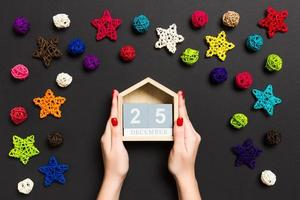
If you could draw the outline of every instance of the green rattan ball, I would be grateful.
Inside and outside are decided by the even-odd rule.
[[[199,57],[199,51],[194,49],[189,48],[185,49],[185,50],[181,56],[181,60],[188,65],[192,65],[198,61]]]
[[[267,70],[272,71],[280,71],[282,67],[283,63],[282,58],[279,56],[275,54],[270,54],[267,58],[266,64],[265,66]]]
[[[241,113],[237,113],[233,115],[230,121],[230,123],[234,128],[239,129],[243,128],[244,127],[248,124],[248,120],[247,116]]]

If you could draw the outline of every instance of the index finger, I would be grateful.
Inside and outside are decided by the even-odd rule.
[[[184,95],[183,91],[179,91],[178,94],[178,108],[179,106],[178,110],[179,116],[185,118],[186,120],[190,120],[189,119],[186,108]]]
[[[110,117],[117,117],[118,115],[118,96],[119,92],[118,91],[114,89],[112,93],[112,101],[111,112]]]

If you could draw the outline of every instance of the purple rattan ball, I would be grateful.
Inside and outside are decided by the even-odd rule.
[[[83,67],[88,71],[92,71],[98,68],[100,64],[100,60],[94,55],[86,55],[83,60]]]
[[[13,28],[16,33],[23,35],[27,34],[30,28],[30,24],[28,20],[24,17],[17,17],[14,22],[13,24]]]
[[[216,67],[218,68],[214,68],[210,73],[210,78],[212,82],[217,84],[222,83],[227,80],[228,74],[227,75],[227,70],[225,68],[221,67]]]

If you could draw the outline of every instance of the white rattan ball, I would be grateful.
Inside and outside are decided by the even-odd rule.
[[[27,178],[23,180],[18,183],[17,187],[19,192],[23,194],[29,194],[32,190],[34,186],[34,182],[29,178]]]
[[[66,87],[70,85],[73,79],[72,76],[67,73],[61,72],[63,73],[59,73],[56,78],[56,80],[57,84],[61,87]]]
[[[56,27],[60,29],[69,27],[71,22],[67,14],[58,14],[54,16],[53,17],[53,22]]]
[[[270,170],[264,170],[261,174],[261,180],[265,185],[269,186],[273,186],[275,184],[276,180],[276,175]]]

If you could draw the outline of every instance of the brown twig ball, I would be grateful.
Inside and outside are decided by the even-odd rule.
[[[265,136],[264,140],[265,144],[269,145],[273,145],[271,146],[279,144],[281,141],[281,133],[279,131],[273,130],[269,130],[265,135]]]
[[[48,143],[50,147],[55,147],[60,146],[63,142],[63,137],[60,133],[56,132],[48,134]]]
[[[238,13],[234,11],[226,11],[228,12],[224,13],[222,18],[223,22],[224,25],[232,28],[236,27],[239,23],[240,17],[239,13]]]

